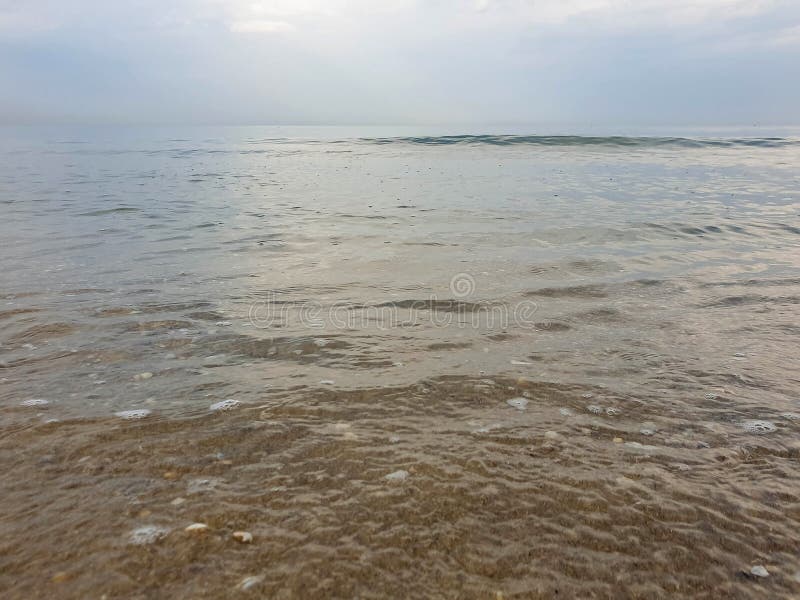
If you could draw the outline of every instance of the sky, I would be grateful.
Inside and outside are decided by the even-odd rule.
[[[0,0],[0,123],[327,124],[574,123],[604,125],[800,125],[800,0],[125,0]]]

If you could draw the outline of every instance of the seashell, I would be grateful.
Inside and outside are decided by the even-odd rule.
[[[517,397],[507,400],[506,402],[508,405],[521,411],[526,410],[527,406],[529,402],[527,398],[521,397]]]
[[[232,537],[240,543],[250,543],[253,541],[253,537],[251,533],[246,531],[237,531],[232,534]]]
[[[408,471],[404,470],[398,470],[388,474],[384,476],[384,479],[391,482],[401,482],[406,480],[410,475]]]

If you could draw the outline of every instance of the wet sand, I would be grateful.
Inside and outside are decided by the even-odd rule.
[[[495,378],[469,379],[454,377],[426,381],[414,386],[351,392],[308,390],[302,401],[237,408],[211,415],[206,410],[182,421],[151,417],[135,422],[103,419],[30,425],[3,429],[0,454],[5,465],[0,583],[9,598],[54,597],[215,598],[252,596],[282,598],[377,597],[508,598],[597,597],[601,598],[722,597],[739,598],[794,597],[798,589],[797,489],[800,421],[776,417],[777,432],[754,436],[734,423],[715,429],[688,425],[642,398],[614,394],[611,390]],[[142,527],[163,528],[164,538],[138,546],[131,534]],[[254,542],[242,545],[231,537],[236,530],[250,531]],[[206,534],[186,533],[184,528],[197,521],[210,526]],[[763,579],[748,574],[753,565],[764,565],[771,575]],[[522,412],[506,403],[517,396],[529,399]],[[408,477],[396,481],[386,476],[403,470]],[[240,586],[249,577],[256,578],[246,593]]]

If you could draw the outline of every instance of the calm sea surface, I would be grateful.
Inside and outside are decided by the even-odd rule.
[[[0,594],[8,598],[212,598],[237,597],[306,598],[798,597],[800,590],[800,137],[757,133],[634,137],[501,135],[441,136],[398,131],[284,128],[106,129],[0,129]],[[195,521],[209,526],[202,534],[183,531]],[[237,543],[234,531],[251,532],[252,543]]]

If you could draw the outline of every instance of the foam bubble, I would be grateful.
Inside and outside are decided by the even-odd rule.
[[[517,397],[507,400],[506,402],[508,405],[521,411],[526,410],[527,406],[529,402],[527,398],[521,397]]]
[[[155,543],[164,537],[169,533],[169,530],[165,528],[156,526],[145,526],[133,530],[129,535],[129,543],[136,545],[147,545]]]
[[[777,430],[777,426],[772,422],[764,420],[748,420],[741,423],[742,428],[749,433],[760,435],[774,432]]]
[[[49,405],[49,401],[44,399],[30,399],[22,402],[19,404],[22,406],[28,407]]]
[[[126,410],[113,413],[116,416],[126,420],[135,420],[142,419],[152,414],[152,411],[148,409],[135,409],[131,410]]]
[[[214,411],[225,411],[233,409],[237,407],[241,404],[238,400],[232,399],[227,399],[210,405],[209,410]]]

